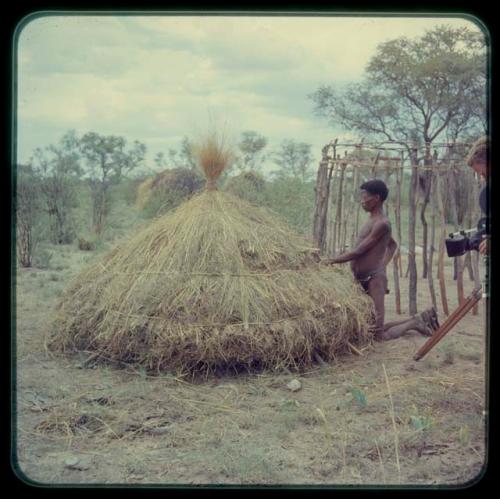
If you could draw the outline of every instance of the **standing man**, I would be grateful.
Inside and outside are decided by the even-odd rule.
[[[480,176],[487,181],[488,175],[489,149],[487,136],[483,136],[475,142],[472,146],[466,161],[469,166]],[[488,218],[488,185],[486,184],[481,191],[479,198],[479,204],[484,216]],[[479,244],[479,252],[485,256],[489,254],[489,235]]]
[[[397,244],[392,237],[390,222],[383,210],[383,204],[388,195],[388,188],[382,180],[371,180],[361,184],[361,207],[369,213],[369,218],[361,230],[357,241],[353,250],[344,253],[330,260],[329,264],[339,264],[351,261],[351,269],[355,278],[374,302],[376,314],[375,333],[375,340],[387,340],[397,338],[411,330],[415,330],[424,335],[431,336],[439,326],[435,309],[431,308],[410,318],[384,324],[385,309],[384,301],[387,290],[386,268],[397,248]]]

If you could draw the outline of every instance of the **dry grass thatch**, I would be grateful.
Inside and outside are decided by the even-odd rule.
[[[299,368],[312,364],[317,353],[327,362],[348,349],[348,344],[361,345],[370,340],[369,325],[373,315],[372,302],[354,281],[349,270],[342,267],[326,267],[318,262],[307,241],[294,233],[279,219],[265,210],[213,188],[220,169],[220,163],[202,161],[212,186],[154,222],[75,277],[58,305],[54,323],[47,338],[48,348],[60,351],[95,351],[97,356],[115,361],[138,363],[151,370],[168,370],[198,372],[221,368]]]
[[[230,147],[227,143],[223,135],[218,134],[214,132],[201,139],[199,143],[193,146],[193,152],[207,179],[207,189],[212,190],[216,189],[216,183],[222,172],[226,169],[234,159],[234,155]]]

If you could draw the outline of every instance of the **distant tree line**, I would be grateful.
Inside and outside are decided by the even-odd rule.
[[[96,238],[100,237],[105,229],[110,206],[110,188],[121,183],[131,171],[143,163],[147,147],[136,140],[130,147],[124,137],[100,135],[94,132],[87,133],[80,137],[71,129],[61,139],[58,144],[35,149],[29,163],[24,165],[17,165],[16,174],[16,230],[18,259],[21,266],[28,267],[32,265],[36,249],[42,240],[46,240],[53,244],[71,244],[77,235],[76,211],[81,201],[79,194],[83,185],[87,187],[90,194],[91,214],[91,229]]]

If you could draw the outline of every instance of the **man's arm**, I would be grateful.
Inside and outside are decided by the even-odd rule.
[[[390,241],[389,241],[388,245],[384,259],[384,268],[387,267],[387,266],[393,257],[398,245],[395,240],[391,237]]]
[[[360,258],[362,256],[376,245],[379,240],[391,229],[388,223],[384,221],[381,221],[374,224],[371,231],[368,236],[361,241],[358,246],[351,251],[343,253],[343,254],[330,260],[329,263],[332,264],[343,263]]]

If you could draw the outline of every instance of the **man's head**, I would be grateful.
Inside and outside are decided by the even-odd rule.
[[[467,164],[477,173],[483,177],[486,177],[488,173],[488,155],[489,151],[488,140],[486,136],[484,136],[479,139],[473,144],[466,160]]]
[[[365,211],[372,211],[376,206],[381,206],[386,199],[388,195],[388,189],[386,185],[382,180],[374,179],[363,183],[360,187],[361,191],[361,205]]]

